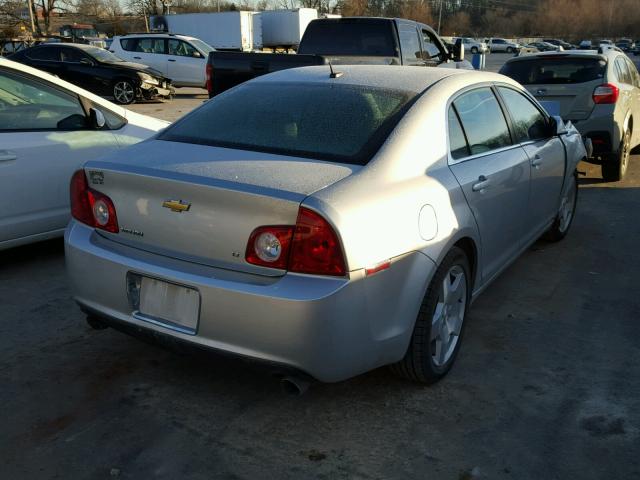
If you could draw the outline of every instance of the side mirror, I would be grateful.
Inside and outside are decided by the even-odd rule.
[[[462,39],[458,38],[455,42],[453,46],[452,52],[450,52],[450,59],[454,61],[455,62],[459,62],[464,60],[464,45],[462,41]]]
[[[568,133],[567,129],[563,120],[560,116],[551,116],[549,119],[549,132],[550,136],[555,136],[564,135]]]
[[[202,54],[199,53],[201,52],[195,51],[194,51],[192,55],[195,58],[203,58]]]
[[[106,123],[105,117],[101,111],[91,107],[89,114],[90,125],[93,129],[97,129],[97,130],[101,129],[105,127]]]
[[[80,61],[81,64],[89,66],[94,66],[94,62],[91,60],[87,58],[81,58]]]

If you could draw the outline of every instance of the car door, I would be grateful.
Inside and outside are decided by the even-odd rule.
[[[97,66],[97,62],[79,49],[65,46],[61,48],[62,69],[64,73],[65,80],[97,94],[102,94],[103,86],[100,81],[100,77]]]
[[[62,66],[60,52],[60,47],[48,45],[33,48],[26,51],[25,54],[28,60],[26,63],[34,67],[52,74],[62,77]]]
[[[206,60],[200,52],[192,45],[185,41],[177,39],[168,39],[168,64],[167,75],[172,81],[174,85],[197,85],[201,86],[205,84]]]
[[[620,116],[620,121],[624,120],[629,112],[634,113],[633,109],[635,97],[634,93],[633,78],[631,73],[628,68],[627,63],[622,55],[615,58],[615,69],[618,80],[619,96],[616,107],[617,112]]]
[[[150,37],[140,37],[135,44],[131,57],[133,62],[144,64],[157,70],[166,76],[168,71],[168,67],[167,63],[168,57],[166,53],[166,41],[164,38]]]
[[[114,135],[108,130],[93,130],[88,128],[87,115],[78,96],[54,85],[27,74],[0,67],[0,205],[4,206],[0,214],[0,243],[64,228],[69,218],[69,178],[84,162],[118,146]]]
[[[631,99],[631,109],[633,118],[640,118],[640,74],[632,60],[626,59],[628,70],[630,74],[632,90]],[[640,128],[634,128],[633,131],[632,146],[640,144]]]
[[[530,174],[529,161],[523,149],[512,142],[504,113],[491,88],[487,86],[464,92],[453,100],[448,113],[451,158],[450,167],[461,187],[477,223],[482,243],[481,269],[483,281],[489,280],[520,252],[523,242],[523,234],[528,205]]]
[[[558,212],[559,204],[566,166],[565,150],[561,140],[549,127],[549,118],[526,96],[512,87],[498,86],[497,90],[505,105],[510,117],[513,137],[515,142],[519,143],[526,153],[530,163],[531,176],[528,213],[526,217],[525,229],[526,241],[530,241],[540,236],[553,220]]]

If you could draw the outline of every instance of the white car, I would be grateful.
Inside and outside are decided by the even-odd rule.
[[[109,50],[125,60],[144,64],[157,70],[172,81],[173,87],[193,87],[206,88],[206,66],[209,52],[216,50],[201,40],[189,36],[169,34],[156,34],[137,34],[114,37]]]
[[[52,75],[22,64],[0,58],[0,204],[3,208],[0,214],[0,250],[62,235],[70,217],[68,188],[72,173],[86,162],[115,149],[122,148],[147,138],[164,128],[169,123],[129,111]]]
[[[469,37],[453,37],[453,44],[459,39],[461,39],[464,46],[465,52],[469,52],[472,54],[479,54],[477,53],[483,54],[488,53],[489,50],[487,44],[479,40]]]
[[[490,38],[487,43],[489,48],[492,53],[499,52],[511,53],[515,53],[519,51],[521,47],[519,44],[502,38]]]

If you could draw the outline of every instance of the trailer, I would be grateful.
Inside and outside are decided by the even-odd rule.
[[[294,10],[280,10],[264,11],[259,14],[262,18],[263,46],[270,48],[290,48],[297,49],[301,39],[308,24],[319,17],[316,9],[310,8],[301,8]]]
[[[218,50],[245,51],[258,50],[262,48],[262,27],[261,16],[249,11],[230,11],[218,13],[199,13],[164,15],[151,16],[150,21],[151,30],[191,36],[200,39]]]

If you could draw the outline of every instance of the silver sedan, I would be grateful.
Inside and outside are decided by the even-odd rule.
[[[276,368],[305,374],[322,381],[339,381],[386,364],[413,381],[432,382],[447,374],[460,348],[465,318],[472,300],[534,241],[543,235],[552,240],[564,238],[571,224],[577,201],[576,165],[587,153],[575,128],[549,116],[518,83],[497,74],[446,69],[379,66],[340,66],[337,73],[324,66],[294,69],[259,77],[216,97],[148,141],[88,163],[71,180],[73,219],[66,230],[66,260],[76,299],[94,327],[106,325],[270,362]]]

